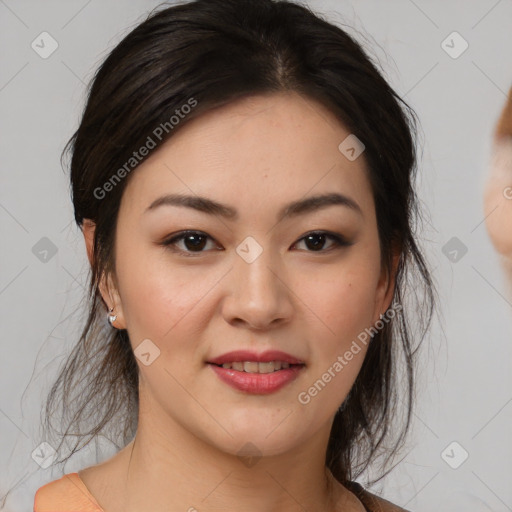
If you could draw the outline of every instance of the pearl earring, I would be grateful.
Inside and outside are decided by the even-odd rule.
[[[109,309],[108,320],[109,324],[113,327],[114,327],[113,324],[116,320],[117,319],[117,315],[113,315],[111,314],[113,311],[113,307]]]

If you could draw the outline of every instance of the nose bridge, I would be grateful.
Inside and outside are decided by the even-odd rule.
[[[275,290],[271,289],[275,287],[276,274],[276,270],[279,266],[277,262],[277,256],[273,256],[270,249],[264,249],[258,255],[251,257],[252,255],[247,259],[239,255],[239,260],[237,263],[237,271],[241,276],[241,283],[245,283],[249,290],[259,293],[265,292],[275,294]],[[249,253],[253,251],[251,248]]]
[[[273,254],[269,248],[263,248],[253,237],[248,237],[237,247],[232,277],[229,304],[225,311],[227,321],[242,320],[253,326],[263,327],[278,319],[286,318],[291,314],[292,308],[288,289],[285,283],[285,278],[282,265],[277,254]]]

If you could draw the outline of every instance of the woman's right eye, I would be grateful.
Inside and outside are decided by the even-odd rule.
[[[213,240],[210,236],[202,232],[196,231],[183,231],[162,242],[162,245],[168,248],[172,251],[181,253],[186,256],[193,256],[195,252],[198,255],[205,251],[203,250],[207,244],[207,239]],[[178,243],[182,243],[181,249],[178,247]]]

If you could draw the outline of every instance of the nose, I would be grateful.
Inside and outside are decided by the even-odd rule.
[[[270,258],[270,251],[264,250],[257,259],[249,263],[239,256],[235,258],[234,267],[228,275],[226,296],[223,302],[222,311],[224,317],[227,322],[235,326],[244,326],[251,329],[258,330],[271,329],[289,322],[294,312],[293,299],[293,293],[288,284],[285,270],[274,259]]]

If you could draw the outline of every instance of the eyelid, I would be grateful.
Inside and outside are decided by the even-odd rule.
[[[199,256],[210,251],[184,251],[172,246],[176,243],[184,239],[188,235],[197,235],[206,237],[218,245],[218,242],[210,235],[202,231],[189,229],[178,232],[168,237],[160,244],[172,251],[187,256]],[[316,251],[305,251],[305,252],[322,254],[330,252],[333,250],[353,245],[354,243],[342,235],[328,230],[322,230],[318,229],[307,232],[293,243],[292,247],[303,241],[306,237],[314,235],[324,235],[333,241],[333,245],[328,249]]]
[[[334,249],[343,247],[347,247],[354,244],[354,242],[350,241],[344,236],[338,233],[326,230],[313,230],[306,233],[293,244],[294,245],[302,241],[307,237],[313,235],[324,235],[334,241]],[[314,252],[323,253],[330,252],[331,248],[326,250],[316,251],[305,251],[307,252],[316,253]]]
[[[174,244],[182,240],[189,235],[199,235],[211,240],[218,245],[217,241],[210,235],[200,230],[195,230],[190,229],[186,230],[180,231],[166,238],[159,244],[172,251],[188,257],[189,256],[198,256],[210,251],[200,251],[196,252],[192,251],[184,251],[175,247]]]

